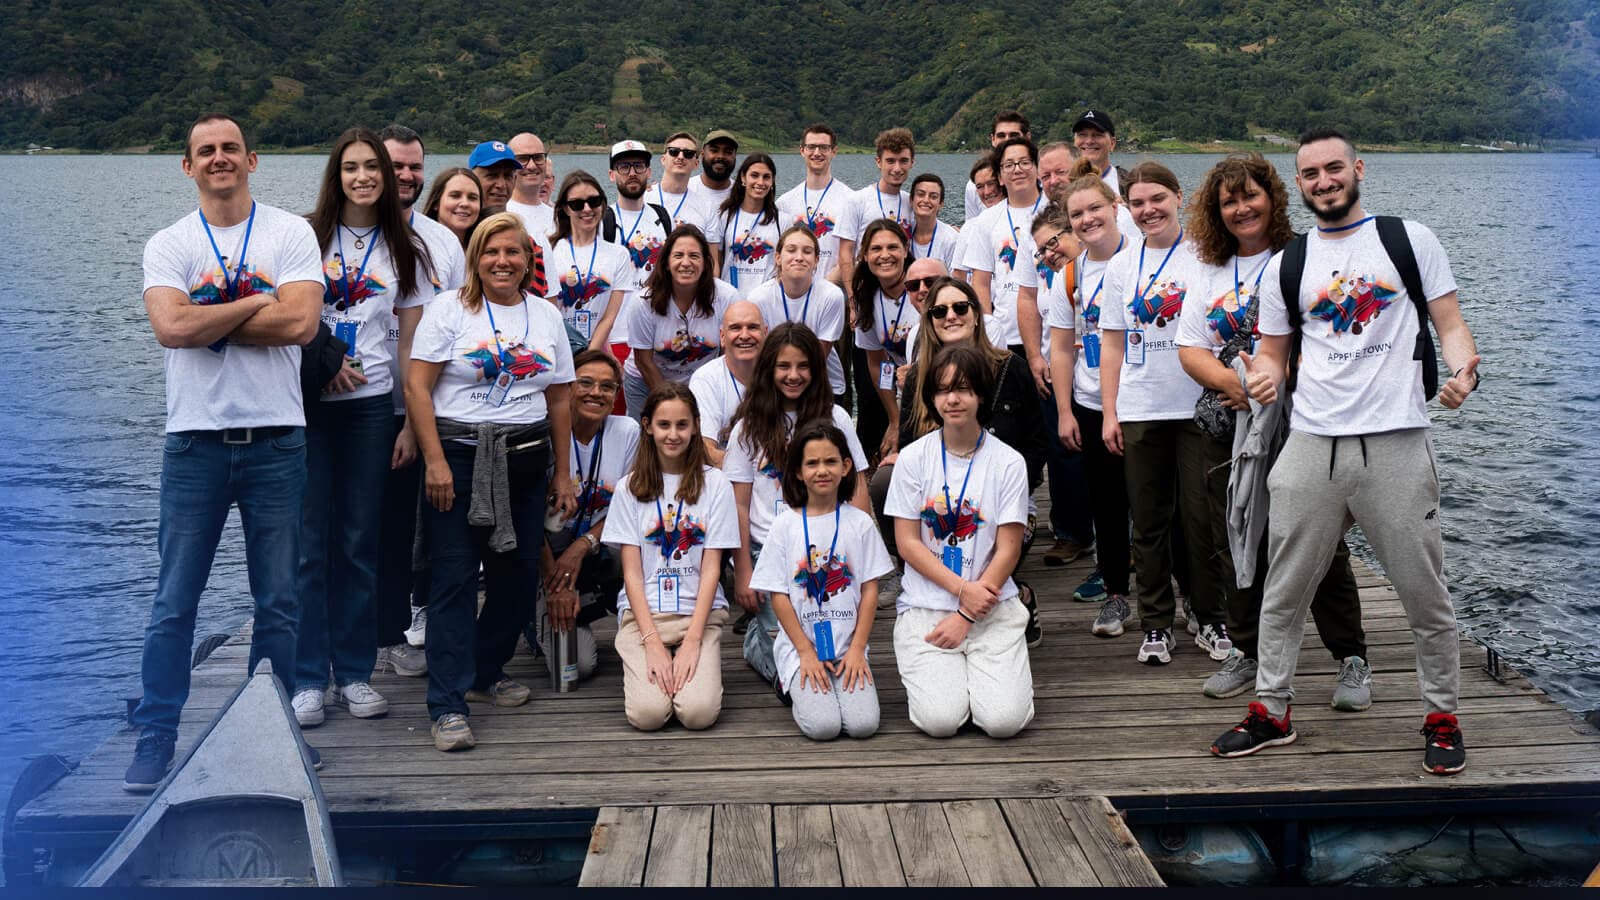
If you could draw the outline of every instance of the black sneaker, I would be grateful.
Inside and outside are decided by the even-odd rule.
[[[1253,754],[1265,748],[1293,743],[1297,736],[1290,721],[1290,712],[1286,711],[1282,720],[1273,719],[1261,702],[1251,702],[1247,716],[1242,723],[1217,738],[1210,749],[1214,755],[1225,758],[1234,758]]]
[[[792,707],[793,703],[792,697],[790,693],[784,689],[779,679],[774,678],[773,685],[776,696],[785,707]]]
[[[1424,770],[1432,774],[1449,775],[1462,771],[1466,765],[1466,749],[1456,717],[1447,713],[1432,713],[1427,716],[1421,733],[1426,736]]]
[[[1019,600],[1028,612],[1028,620],[1025,630],[1025,641],[1029,648],[1036,648],[1042,643],[1043,633],[1036,602],[1035,594],[1032,588],[1024,582],[1016,581],[1019,591]]]
[[[755,614],[747,611],[742,614],[732,627],[733,633],[741,635],[745,634],[753,621],[755,621]]]
[[[312,765],[313,770],[320,771],[323,767],[323,761],[319,752],[316,748],[307,744],[306,746]]]
[[[133,762],[126,771],[123,789],[128,792],[147,793],[154,791],[164,779],[173,762],[176,738],[174,734],[163,732],[145,731],[138,740]]]

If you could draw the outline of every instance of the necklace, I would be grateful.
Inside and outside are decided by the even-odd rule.
[[[353,245],[355,249],[360,250],[365,249],[365,239],[371,236],[377,230],[378,226],[376,225],[369,229],[364,234],[349,226],[345,225],[346,229],[351,231],[355,238]]]

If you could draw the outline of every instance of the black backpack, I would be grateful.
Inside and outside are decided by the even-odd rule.
[[[1432,401],[1437,395],[1439,387],[1437,353],[1429,325],[1429,317],[1418,264],[1402,219],[1394,216],[1376,216],[1375,221],[1381,242],[1392,263],[1397,269],[1419,317],[1419,328],[1413,358],[1421,363],[1425,398]],[[1301,329],[1300,288],[1308,251],[1308,236],[1300,235],[1283,248],[1280,266],[1280,287],[1287,311],[1289,323],[1294,330],[1293,346],[1290,355],[1291,370],[1287,383],[1287,390],[1292,391],[1296,385],[1301,349]]]
[[[606,242],[616,243],[619,229],[614,206],[607,206],[603,214],[602,225],[602,237]],[[658,221],[663,230],[663,234],[670,234],[674,227],[672,217],[663,206],[653,203],[647,203],[647,207],[655,211]]]

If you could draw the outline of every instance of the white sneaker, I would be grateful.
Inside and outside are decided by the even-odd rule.
[[[412,624],[404,633],[407,642],[414,647],[421,647],[425,645],[427,618],[427,606],[412,607]]]
[[[1147,630],[1145,638],[1137,654],[1138,663],[1153,665],[1163,665],[1171,662],[1171,653],[1174,646],[1171,628]]]
[[[346,707],[352,716],[359,718],[369,718],[384,715],[388,710],[388,701],[365,682],[352,682],[339,689],[337,703]]]
[[[320,725],[325,720],[324,701],[324,690],[320,688],[307,688],[296,691],[292,699],[292,706],[297,722],[302,728]]]

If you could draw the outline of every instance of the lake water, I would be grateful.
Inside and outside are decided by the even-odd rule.
[[[139,656],[157,570],[156,533],[164,396],[161,357],[141,304],[141,251],[149,236],[194,208],[195,194],[175,157],[0,157],[0,387],[0,649],[0,795],[6,794],[23,758],[48,751],[78,758],[120,724],[126,698],[139,695]],[[1433,411],[1442,481],[1447,573],[1462,624],[1574,711],[1600,707],[1600,644],[1593,640],[1600,613],[1591,530],[1600,527],[1600,426],[1600,290],[1600,159],[1585,156],[1397,155],[1371,157],[1363,195],[1368,210],[1412,217],[1433,226],[1451,258],[1466,316],[1483,355],[1484,387],[1461,412]],[[200,612],[197,636],[237,629],[251,611],[236,514],[224,537]],[[251,182],[258,200],[301,212],[311,207],[324,161],[320,156],[265,156]],[[918,170],[940,173],[953,199],[945,218],[958,222],[969,157],[936,154],[919,160]],[[841,156],[835,173],[855,187],[875,179],[871,157]],[[1196,185],[1214,156],[1163,157],[1186,185]],[[604,177],[600,156],[564,156],[555,160],[559,174],[583,166]],[[780,185],[793,185],[803,170],[797,156],[778,157]],[[463,156],[430,156],[429,173],[464,162]],[[1295,207],[1296,227],[1308,228],[1310,215]]]

